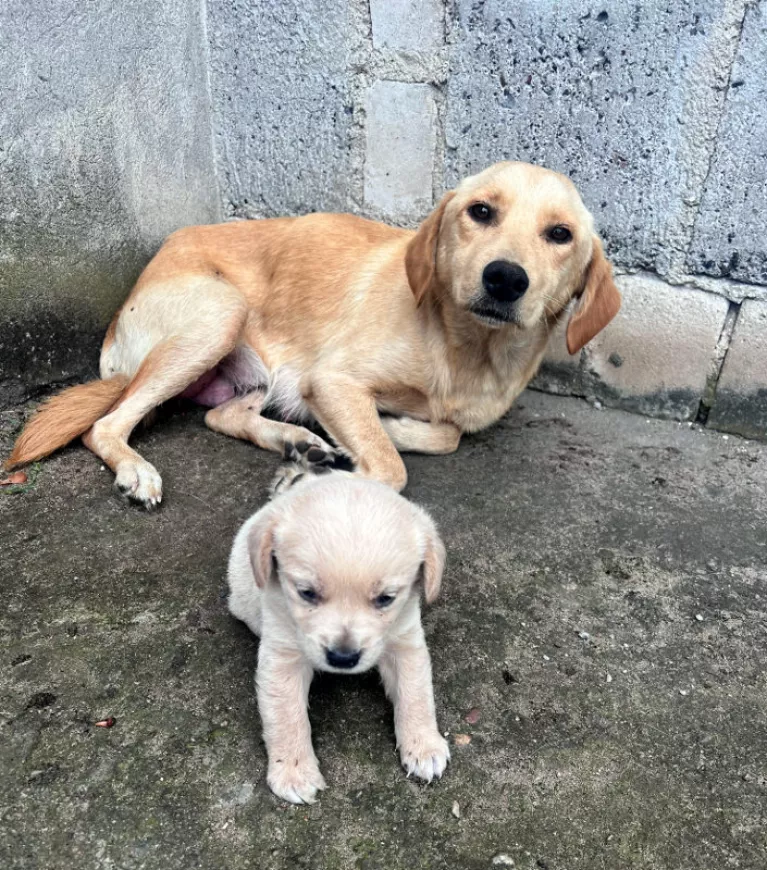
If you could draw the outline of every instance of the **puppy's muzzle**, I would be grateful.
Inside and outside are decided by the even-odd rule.
[[[340,669],[351,669],[357,666],[361,657],[361,650],[349,650],[342,648],[336,649],[328,648],[326,651],[326,661],[332,667]]]

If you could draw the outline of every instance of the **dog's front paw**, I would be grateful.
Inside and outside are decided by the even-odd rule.
[[[326,784],[315,759],[311,759],[280,761],[270,762],[267,777],[267,784],[274,794],[282,799],[295,804],[307,804],[315,802],[318,790],[325,789]]]
[[[400,754],[402,765],[409,776],[413,775],[429,783],[434,779],[441,777],[450,759],[450,751],[446,740],[436,731],[427,733],[410,735],[403,739],[400,746]]]

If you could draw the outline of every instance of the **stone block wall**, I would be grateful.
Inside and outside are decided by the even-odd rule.
[[[145,263],[168,233],[182,225],[219,220],[221,211],[213,161],[203,6],[178,0],[151,3],[66,0],[4,0],[0,10],[0,403],[11,403],[51,384],[82,378],[95,372],[103,330]]]
[[[752,437],[767,432],[767,244],[762,226],[767,209],[767,0],[700,0],[690,3],[553,0],[211,0],[75,4],[10,1],[0,12],[0,93],[13,107],[0,118],[1,227],[7,240],[0,250],[0,309],[14,324],[0,340],[0,401],[8,386],[78,375],[84,353],[95,357],[94,335],[165,232],[185,223],[331,210],[352,212],[414,226],[456,180],[500,159],[526,159],[567,173],[579,187],[618,271],[625,302],[618,319],[574,359],[557,337],[534,385],[649,414],[699,422]]]

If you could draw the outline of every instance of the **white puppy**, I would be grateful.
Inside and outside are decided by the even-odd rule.
[[[420,619],[420,588],[427,602],[434,601],[439,591],[446,553],[431,517],[386,486],[339,471],[317,477],[305,475],[248,520],[236,536],[229,563],[229,610],[260,637],[256,685],[268,761],[267,783],[276,796],[295,803],[312,802],[325,785],[312,744],[306,701],[314,670],[356,674],[377,666],[394,709],[396,740],[405,771],[427,781],[442,775],[451,754],[436,722],[429,654]]]

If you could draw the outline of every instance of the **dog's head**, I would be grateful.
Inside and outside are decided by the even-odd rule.
[[[419,304],[430,294],[442,297],[488,329],[500,329],[512,324],[526,330],[558,315],[575,295],[581,298],[568,323],[567,338],[569,353],[576,353],[618,313],[621,300],[600,242],[593,230],[593,222],[572,182],[558,173],[524,163],[501,163],[465,180],[453,191],[447,193],[410,242],[406,257],[408,280]]]
[[[389,641],[417,627],[420,611],[418,604],[421,589],[428,603],[439,594],[446,550],[429,515],[384,485],[340,473],[334,473],[294,485],[270,505],[251,529],[248,542],[251,563],[257,585],[268,594],[279,596],[277,603],[304,655],[318,670],[358,673],[374,667]]]

